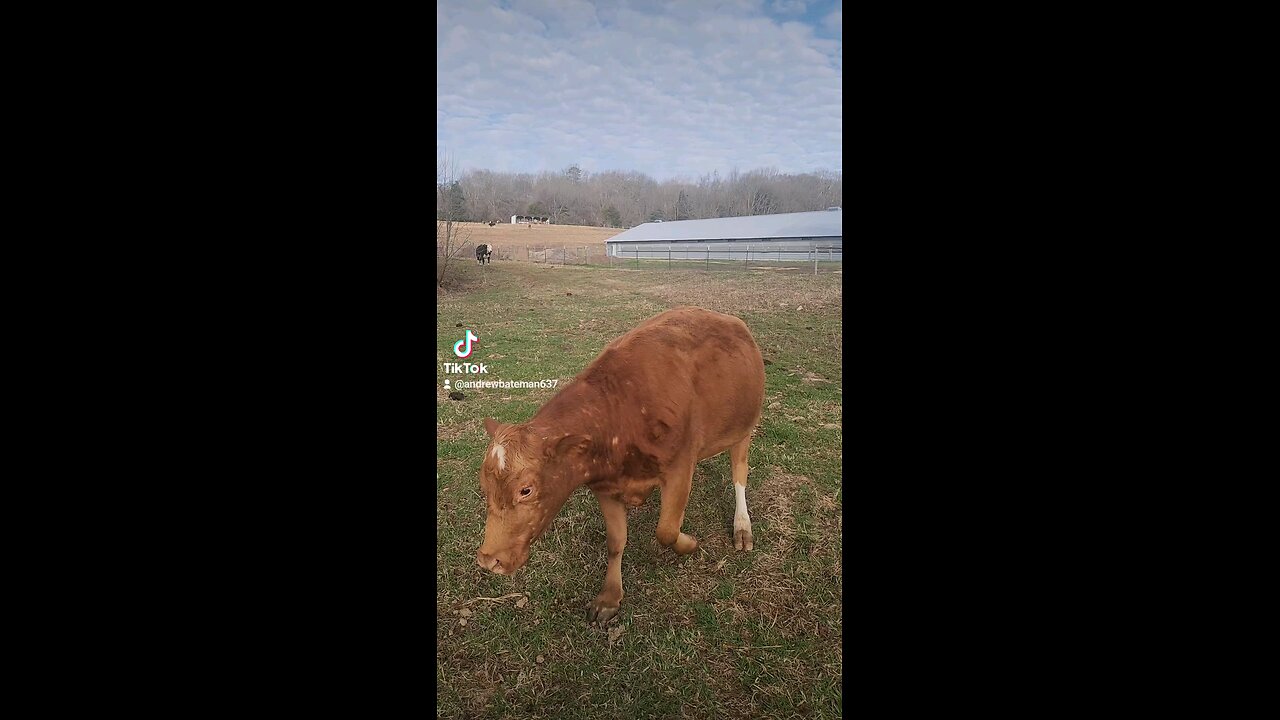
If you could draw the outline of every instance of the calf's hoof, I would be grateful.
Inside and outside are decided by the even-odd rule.
[[[590,604],[588,612],[589,623],[598,623],[602,626],[615,616],[619,612],[620,606],[617,601],[602,601],[599,597]]]
[[[735,530],[734,537],[734,545],[736,550],[743,551],[749,551],[753,550],[753,536],[750,528],[740,528]]]
[[[698,544],[697,539],[687,534],[681,533],[673,547],[674,551],[680,555],[686,555],[691,553],[697,548]]]

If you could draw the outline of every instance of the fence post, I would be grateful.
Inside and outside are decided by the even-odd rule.
[[[749,265],[751,253],[751,246],[749,242],[747,245],[746,253],[744,261],[744,270],[749,270]]]
[[[705,246],[706,253],[705,270],[703,271],[709,272],[709,246]]]
[[[633,253],[634,263],[636,268],[638,269],[638,242],[634,247]]]
[[[671,247],[672,246],[668,245],[668,268],[670,271],[671,267]]]
[[[816,246],[812,251],[813,255],[814,273],[815,277],[817,274],[817,251]]]

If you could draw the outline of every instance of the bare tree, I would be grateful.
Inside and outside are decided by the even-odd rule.
[[[458,164],[456,159],[446,154],[441,154],[438,149],[436,185],[437,214],[436,225],[438,264],[437,285],[441,286],[445,279],[450,261],[460,255],[471,234],[460,221],[460,214],[466,210],[455,199],[454,191],[458,182]]]
[[[513,214],[549,215],[556,224],[633,226],[661,216],[668,220],[691,219],[823,210],[831,206],[842,206],[842,174],[838,169],[795,174],[780,173],[776,168],[761,168],[745,171],[733,167],[725,176],[716,171],[692,180],[677,178],[658,183],[644,174],[632,171],[605,171],[592,174],[574,165],[564,171],[522,174],[473,169],[459,179],[453,169],[438,173],[437,184],[447,189],[446,202],[438,213],[438,221],[485,220],[498,216],[504,224]],[[451,216],[447,211],[460,205],[464,208]],[[437,233],[442,237],[451,233],[447,227]],[[536,204],[538,213],[529,209]]]
[[[461,180],[467,190],[467,203],[470,216],[477,219],[498,217],[502,215],[500,199],[499,176],[492,171],[485,170],[469,171]]]

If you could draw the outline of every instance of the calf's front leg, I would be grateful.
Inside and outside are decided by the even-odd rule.
[[[661,505],[657,530],[657,538],[660,544],[670,547],[678,554],[686,555],[694,551],[698,544],[695,538],[681,531],[692,483],[693,463],[676,464],[678,469],[663,478]]]
[[[589,621],[598,622],[602,625],[618,613],[623,594],[621,570],[622,555],[627,542],[627,529],[626,510],[624,504],[615,497],[602,494],[596,495],[602,511],[607,537],[608,563],[604,583],[601,591],[589,607]]]

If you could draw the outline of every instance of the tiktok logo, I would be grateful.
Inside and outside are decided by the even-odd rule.
[[[473,342],[478,342],[478,337],[472,331],[468,329],[463,340],[456,342],[453,347],[454,354],[460,358],[467,358],[471,355]]]

